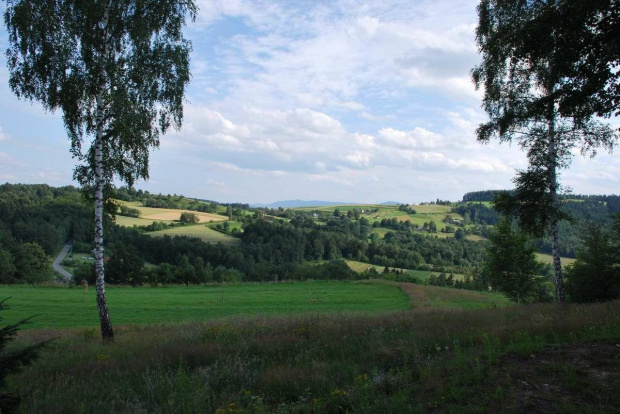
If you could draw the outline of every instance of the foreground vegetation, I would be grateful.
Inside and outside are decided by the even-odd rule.
[[[22,334],[19,345],[53,337],[58,338],[44,350],[39,361],[22,374],[10,378],[9,389],[22,397],[22,413],[111,412],[148,413],[369,413],[569,412],[609,413],[620,407],[620,372],[616,355],[601,351],[615,348],[620,334],[620,301],[590,305],[536,305],[488,310],[410,311],[371,316],[319,315],[244,318],[174,325],[117,327],[116,344],[106,346],[89,330],[29,331]],[[561,357],[577,353],[589,366]]]

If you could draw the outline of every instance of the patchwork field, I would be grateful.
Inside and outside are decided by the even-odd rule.
[[[107,287],[107,297],[113,325],[174,323],[235,316],[296,314],[309,312],[316,313],[360,312],[371,313],[408,309],[409,299],[398,286],[380,283],[330,282],[222,285],[182,287],[137,288],[127,287]],[[98,327],[98,320],[94,287],[90,287],[84,301],[82,288],[17,286],[1,285],[0,298],[12,297],[8,302],[10,309],[2,312],[6,323],[15,322],[33,315],[38,315],[26,329],[49,329],[79,327]]]
[[[155,208],[141,206],[139,202],[119,202],[125,205],[140,211],[140,217],[138,218],[119,216],[116,217],[116,223],[122,226],[148,225],[156,221],[171,222],[178,221],[182,213],[186,212],[196,214],[198,217],[200,223],[208,223],[228,220],[228,217],[221,215],[187,210]]]
[[[411,215],[399,210],[399,206],[373,205],[342,205],[340,206],[308,207],[294,209],[302,211],[326,211],[333,212],[336,208],[345,213],[348,211],[360,209],[365,210],[371,210],[378,209],[378,211],[367,214],[362,212],[361,216],[366,218],[372,223],[386,219],[396,218],[400,221],[405,221],[409,220],[415,224],[421,226],[426,222],[434,221],[440,229],[443,223],[442,221],[447,214],[451,214],[454,218],[463,218],[458,214],[454,213],[450,213],[451,206],[435,205],[415,205],[409,206],[417,211],[415,215]]]
[[[382,273],[384,269],[384,266],[375,265],[367,263],[351,260],[345,260],[348,266],[354,271],[360,273],[365,271],[372,267],[380,273]],[[406,274],[417,278],[422,281],[426,281],[432,275],[438,276],[441,274],[439,272],[435,272],[422,270],[415,270],[398,268],[390,267],[390,269],[396,269],[400,271],[405,271]],[[464,275],[458,274],[453,274],[455,280],[463,280],[465,279]]]
[[[549,254],[540,253],[536,253],[537,258],[540,262],[553,265],[553,256]],[[577,260],[574,258],[561,257],[561,261],[562,267],[564,267],[573,263]]]
[[[153,232],[148,232],[147,234],[153,237],[162,237],[166,235],[171,237],[178,236],[196,237],[206,242],[216,244],[220,242],[225,245],[231,246],[240,244],[240,239],[217,231],[212,229],[207,225],[186,225]]]

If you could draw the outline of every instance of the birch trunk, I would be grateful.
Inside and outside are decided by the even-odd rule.
[[[551,209],[552,213],[550,230],[551,232],[551,243],[556,286],[556,295],[558,303],[564,303],[565,299],[562,270],[558,242],[559,238],[558,227],[558,213],[559,204],[557,192],[558,187],[557,178],[557,165],[556,142],[555,119],[555,109],[552,107],[548,122],[548,166],[550,185]]]
[[[99,89],[96,98],[96,125],[95,152],[95,247],[94,252],[95,260],[96,282],[96,294],[97,304],[100,321],[102,340],[109,342],[114,342],[114,334],[110,320],[109,311],[106,300],[105,291],[105,273],[103,255],[103,216],[104,210],[103,206],[104,198],[103,190],[104,182],[103,148],[104,126],[104,95],[106,88],[106,82],[104,74],[105,69],[101,67],[102,75],[99,81]],[[107,8],[104,13],[104,41],[105,43],[102,66],[108,57],[108,34],[107,30],[109,14]]]
[[[97,305],[100,319],[101,333],[103,341],[113,342],[114,335],[109,315],[109,310],[106,302],[105,291],[103,248],[103,187],[104,182],[103,171],[103,114],[102,91],[97,97],[97,132],[95,146],[95,247],[94,251],[96,276],[96,291]]]

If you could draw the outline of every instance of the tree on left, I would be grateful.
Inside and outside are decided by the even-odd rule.
[[[193,0],[87,0],[8,0],[4,18],[9,34],[9,47],[6,51],[10,88],[20,98],[39,101],[48,111],[61,110],[65,127],[71,142],[71,153],[80,161],[74,171],[74,178],[82,185],[93,189],[95,212],[94,247],[97,303],[103,341],[113,341],[114,337],[105,295],[103,248],[103,230],[104,202],[114,178],[119,178],[131,186],[136,179],[148,179],[149,149],[159,147],[159,137],[171,126],[179,130],[183,116],[183,96],[190,77],[189,68],[190,42],[184,38],[182,31],[188,17],[193,20],[197,9]]]

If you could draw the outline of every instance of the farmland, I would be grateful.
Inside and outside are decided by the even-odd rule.
[[[418,279],[422,282],[426,282],[431,275],[437,276],[441,273],[423,270],[415,270],[396,268],[389,268],[392,270],[397,269],[395,270],[404,271],[406,275],[414,277]],[[361,262],[352,260],[345,260],[348,266],[353,270],[357,272],[364,272],[370,268],[374,268],[379,273],[383,272],[384,267]],[[453,274],[455,280],[464,280],[464,275],[458,274]]]
[[[307,282],[303,283],[218,285],[208,286],[152,288],[111,287],[107,288],[109,307],[114,310],[113,316],[115,324],[123,325],[130,324],[175,323],[243,315],[276,315],[306,313],[362,312],[371,313],[407,309],[409,301],[407,297],[398,287],[380,283],[371,284],[348,282]],[[98,327],[94,288],[89,289],[84,301],[82,287],[71,289],[59,287],[0,286],[0,298],[11,297],[10,304],[11,309],[3,312],[7,322],[13,322],[39,313],[28,329],[84,327]]]
[[[240,241],[239,239],[212,229],[207,225],[190,225],[175,227],[163,230],[146,233],[153,237],[162,237],[166,235],[171,237],[178,236],[196,237],[206,242],[215,243],[221,243],[230,246],[239,245]]]
[[[122,216],[118,215],[116,221],[118,225],[130,227],[134,225],[141,226],[152,224],[154,222],[160,222],[171,223],[179,220],[182,213],[194,213],[198,218],[200,223],[208,223],[229,220],[226,216],[215,214],[187,210],[144,207],[138,202],[126,202],[124,201],[119,203],[138,210],[140,213],[140,218]]]

